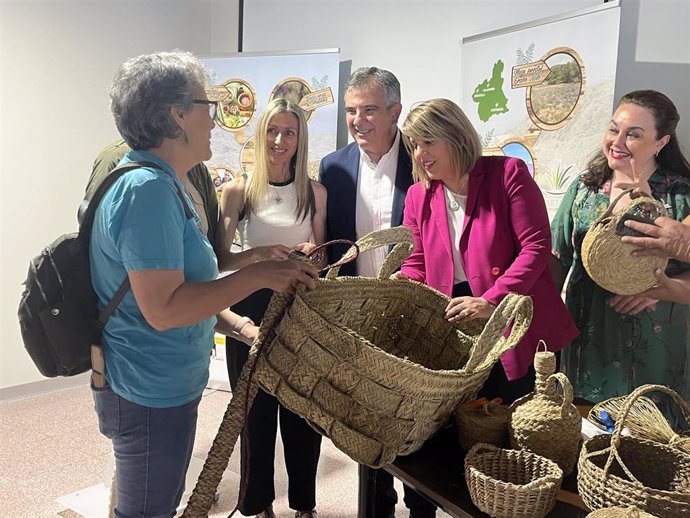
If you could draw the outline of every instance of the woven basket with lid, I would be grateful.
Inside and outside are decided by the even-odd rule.
[[[505,447],[509,446],[508,421],[510,412],[508,407],[492,401],[488,401],[479,407],[470,407],[466,405],[460,405],[455,412],[458,442],[466,452],[479,442],[491,444],[498,447]]]
[[[630,201],[624,209],[614,213],[614,208],[621,198],[633,190],[628,189],[615,198],[604,213],[591,225],[584,238],[581,249],[581,255],[584,267],[591,278],[601,287],[613,293],[624,295],[632,295],[640,293],[654,286],[657,281],[654,273],[656,269],[665,269],[668,263],[668,259],[657,257],[636,257],[631,255],[634,246],[622,242],[618,231],[621,219],[645,206],[651,206],[650,220],[659,215],[666,215],[667,211],[662,203],[650,197],[641,197]]]
[[[510,443],[512,448],[526,449],[555,461],[563,471],[566,476],[571,473],[577,461],[581,437],[582,419],[577,409],[573,404],[573,389],[567,377],[561,373],[554,373],[556,368],[556,358],[553,353],[546,351],[539,351],[535,354],[534,365],[536,373],[535,390],[530,394],[518,400],[513,404],[509,421]],[[556,383],[562,385],[564,395],[557,394]]]

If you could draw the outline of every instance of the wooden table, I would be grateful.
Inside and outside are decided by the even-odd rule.
[[[488,516],[477,509],[471,502],[464,476],[464,461],[465,453],[460,447],[456,439],[454,427],[449,427],[432,438],[418,451],[410,455],[398,457],[394,463],[383,468],[428,498],[449,515],[455,518],[483,518]],[[553,510],[547,516],[551,518],[583,518],[589,513],[577,494],[576,475],[572,474],[565,478],[557,497],[557,502]],[[375,518],[374,509],[375,481],[370,468],[360,465],[359,476],[358,518]]]

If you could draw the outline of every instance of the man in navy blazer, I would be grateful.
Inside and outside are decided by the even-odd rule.
[[[373,67],[364,67],[356,70],[350,77],[345,88],[345,106],[348,129],[355,142],[324,157],[320,163],[319,180],[328,190],[326,240],[347,239],[353,241],[372,231],[402,225],[405,195],[412,182],[412,163],[397,125],[402,108],[399,82],[391,72]],[[367,508],[367,517],[384,518],[394,518],[397,499],[392,476],[384,470],[374,470],[360,465],[360,500]],[[340,275],[376,276],[388,250],[380,249],[361,254],[356,261],[340,267]],[[405,503],[410,511],[410,518],[434,518],[436,506],[405,485]],[[337,261],[348,249],[347,245],[328,247],[329,264]],[[375,494],[374,506],[365,497],[373,490]]]
[[[355,142],[324,157],[320,163],[319,180],[328,190],[327,215],[327,240],[346,239],[354,241],[370,231],[402,225],[405,194],[412,181],[412,164],[397,126],[402,107],[400,103],[400,86],[396,77],[388,71],[372,67],[364,67],[355,71],[346,84],[345,95],[346,118],[349,131]],[[339,270],[341,275],[358,275],[372,276],[377,273],[371,269],[377,264],[375,260],[365,262],[363,256],[358,262],[345,265]],[[347,245],[328,247],[329,264],[341,258],[347,249]],[[377,255],[385,254],[385,249]]]

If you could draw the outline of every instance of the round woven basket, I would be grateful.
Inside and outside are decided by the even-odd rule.
[[[686,418],[690,420],[690,407],[677,393],[667,387],[658,385],[643,385],[629,395],[617,421],[612,435],[597,435],[583,444],[578,463],[578,490],[585,504],[592,510],[616,506],[634,506],[659,518],[675,518],[690,516],[690,455],[673,446],[622,434],[629,411],[639,397],[648,392],[657,391],[668,393],[681,408]]]
[[[509,407],[490,401],[477,408],[471,408],[466,405],[460,405],[455,412],[458,442],[465,451],[469,451],[474,445],[481,442],[491,444],[498,447],[507,447],[509,443],[508,428]]]
[[[510,450],[483,443],[479,443],[471,448],[465,459],[465,476],[472,502],[482,511],[495,518],[541,518],[550,512],[555,504],[555,499],[562,481],[562,470],[553,461],[524,450]]]
[[[635,246],[621,242],[620,226],[622,218],[634,212],[636,208],[645,205],[652,205],[654,214],[652,219],[657,215],[666,215],[666,210],[662,203],[650,197],[641,197],[630,201],[624,210],[612,213],[620,198],[633,190],[625,191],[612,201],[607,209],[588,230],[582,243],[581,254],[584,267],[591,278],[601,287],[613,293],[624,295],[632,295],[640,293],[654,286],[657,281],[654,273],[656,269],[665,269],[669,259],[657,257],[637,257],[630,255]]]
[[[632,505],[631,507],[613,507],[596,510],[588,514],[586,518],[658,518],[658,517],[642,511]]]

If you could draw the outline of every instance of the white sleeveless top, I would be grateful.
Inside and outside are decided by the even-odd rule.
[[[267,194],[262,202],[238,222],[238,228],[242,250],[247,250],[258,246],[275,245],[280,244],[290,247],[309,240],[312,233],[312,221],[309,215],[301,221],[295,219],[295,215],[297,204],[296,190],[293,181],[287,184],[277,185],[269,184]]]

